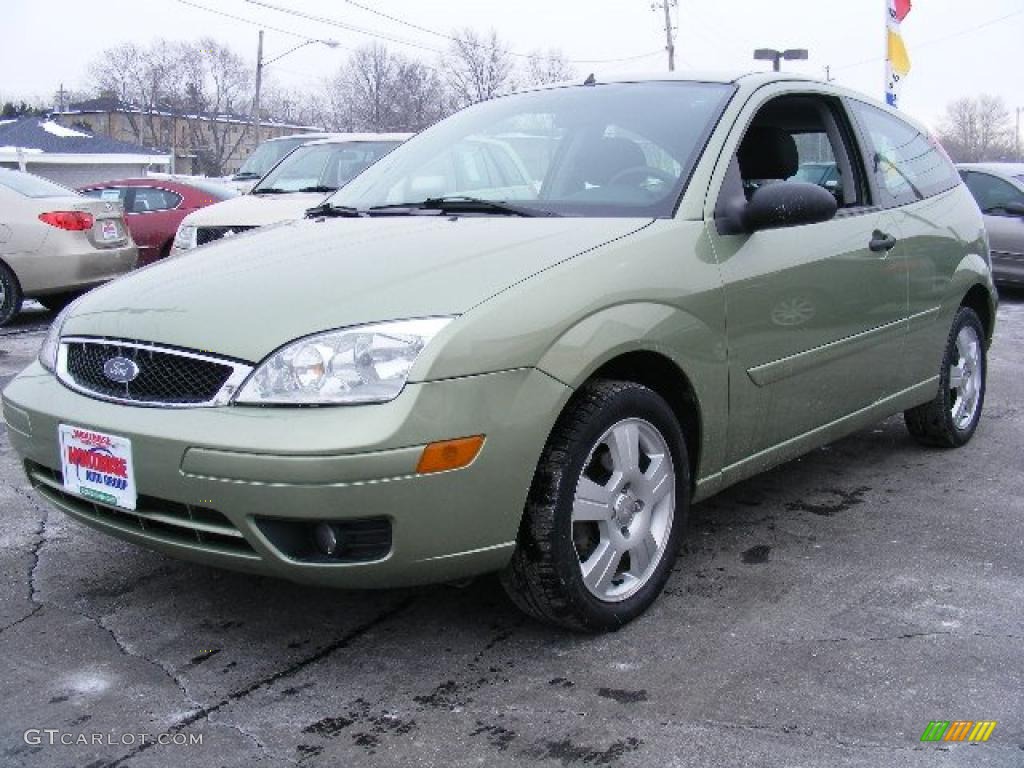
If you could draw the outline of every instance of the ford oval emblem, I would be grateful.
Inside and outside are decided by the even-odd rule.
[[[105,362],[103,368],[104,375],[111,381],[121,384],[127,384],[136,379],[140,372],[138,365],[132,360],[121,356],[110,358]]]

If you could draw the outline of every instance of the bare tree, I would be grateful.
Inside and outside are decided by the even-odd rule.
[[[210,175],[222,175],[229,158],[236,153],[248,136],[249,122],[243,116],[252,98],[252,74],[246,62],[232,50],[211,38],[203,38],[199,42],[186,46],[184,96],[179,102],[194,151],[197,155],[201,172]]]
[[[438,73],[425,65],[389,51],[385,45],[373,44],[353,52],[347,63],[326,86],[326,124],[335,129],[350,131],[360,130],[377,132],[396,131],[417,131],[436,121],[444,114],[445,98],[442,84]]]
[[[458,107],[489,99],[513,89],[513,64],[508,50],[498,37],[496,31],[492,29],[486,37],[471,29],[466,28],[455,32],[448,53],[443,57],[442,62],[452,97]]]
[[[571,80],[576,76],[576,72],[560,50],[550,49],[546,54],[538,50],[531,53],[526,63],[524,78],[525,84],[534,86]]]
[[[170,146],[173,142],[173,121],[165,119],[167,110],[181,94],[184,83],[182,64],[187,54],[182,45],[158,38],[148,47],[142,48],[130,42],[104,51],[90,66],[91,77],[98,91],[111,94],[128,110],[126,114],[130,129],[137,143],[153,146]]]
[[[449,111],[447,107],[448,100],[444,84],[437,70],[419,62],[407,60],[401,63],[398,74],[398,83],[396,104],[398,116],[397,127],[402,131],[419,132],[447,115]]]
[[[975,98],[965,97],[954,100],[947,105],[946,112],[939,134],[944,147],[954,160],[961,162],[973,162],[1008,159],[1012,153],[1012,128],[1010,124],[1010,114],[1000,97],[983,94]]]

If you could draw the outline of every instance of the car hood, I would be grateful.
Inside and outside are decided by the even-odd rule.
[[[377,321],[460,314],[510,286],[564,260],[635,231],[649,223],[649,219],[603,219],[413,216],[354,219],[301,220],[248,233],[160,262],[90,292],[77,303],[63,326],[63,334],[135,339],[207,351],[254,362],[293,339],[324,330]]]
[[[202,227],[211,226],[221,227],[226,226],[254,227],[277,223],[281,221],[302,219],[306,210],[320,204],[326,196],[321,193],[296,193],[290,193],[259,195],[244,195],[217,203],[191,212],[184,220],[184,224]]]

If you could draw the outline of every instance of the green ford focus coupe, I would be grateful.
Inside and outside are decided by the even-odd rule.
[[[924,443],[953,448],[969,441],[980,419],[996,303],[983,217],[942,150],[918,124],[851,91],[783,73],[735,77],[657,77],[564,84],[511,95],[467,108],[409,140],[299,220],[224,240],[106,285],[72,304],[54,322],[38,359],[3,392],[3,415],[33,487],[66,514],[111,535],[200,563],[345,588],[392,587],[499,572],[512,600],[535,617],[580,630],[610,630],[635,618],[658,597],[679,550],[690,504],[748,476],[900,411],[911,433]],[[835,166],[826,184],[811,183],[801,167]]]

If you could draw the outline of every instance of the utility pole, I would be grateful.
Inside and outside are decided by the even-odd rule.
[[[65,108],[65,92],[63,84],[61,82],[59,92],[59,105],[58,109],[59,113],[63,113]],[[1018,110],[1018,122],[1019,120],[1019,108]]]
[[[825,69],[826,82],[831,82],[833,79],[830,72],[831,68],[830,65],[825,65],[824,69]]]
[[[259,29],[258,39],[257,62],[256,68],[255,87],[252,121],[254,134],[254,148],[258,146],[260,141],[260,98],[263,62],[263,53],[264,31]]]
[[[1015,145],[1015,153],[1018,162],[1024,162],[1024,158],[1021,153],[1021,117],[1022,107],[1018,106],[1016,109]]]
[[[668,59],[668,71],[674,71],[675,67],[675,49],[673,37],[673,30],[671,21],[670,8],[677,4],[678,0],[661,0],[660,6],[664,13],[664,21],[666,36],[666,48]],[[650,6],[652,10],[659,10],[659,3],[654,3]]]

